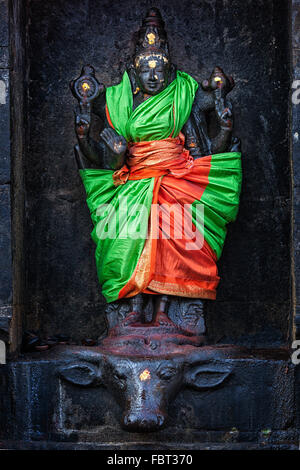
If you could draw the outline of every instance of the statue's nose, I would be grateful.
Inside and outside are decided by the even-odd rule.
[[[155,81],[156,79],[155,73],[155,69],[153,68],[151,68],[150,71],[149,76],[150,80]]]
[[[145,412],[145,414],[141,413],[140,414],[134,413],[128,413],[124,415],[123,422],[123,427],[131,431],[142,432],[148,432],[158,430],[164,426],[165,422],[165,416],[163,412],[149,414]]]

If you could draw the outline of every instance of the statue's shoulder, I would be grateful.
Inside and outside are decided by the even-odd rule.
[[[179,71],[180,74],[187,77],[194,82],[198,84],[193,103],[192,112],[197,113],[208,111],[214,108],[214,101],[211,93],[203,89],[201,83],[197,82],[192,76],[187,73],[183,71]],[[171,80],[175,79],[178,71],[176,65],[172,64]]]
[[[93,101],[92,112],[98,116],[102,119],[104,119],[106,114],[105,110],[106,104],[106,89]]]
[[[202,112],[208,111],[214,107],[214,103],[212,95],[208,92],[204,90],[203,89],[200,83],[197,90],[198,91],[196,91],[192,110],[197,113]]]

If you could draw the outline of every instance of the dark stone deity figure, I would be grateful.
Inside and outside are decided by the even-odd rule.
[[[160,12],[153,7],[148,12],[135,38],[135,51],[120,84],[106,88],[97,81],[93,67],[85,66],[79,78],[71,83],[71,90],[80,103],[75,114],[75,126],[78,143],[75,147],[75,154],[87,195],[87,202],[94,226],[92,237],[96,245],[96,264],[102,292],[108,303],[107,313],[109,328],[107,336],[95,350],[82,352],[82,361],[62,372],[65,379],[80,385],[108,384],[124,402],[123,426],[130,430],[146,431],[158,429],[165,424],[168,403],[184,385],[197,389],[219,385],[231,371],[220,360],[221,356],[205,345],[205,326],[203,314],[203,299],[215,299],[219,280],[216,263],[221,254],[226,234],[226,224],[236,218],[241,182],[240,141],[232,136],[233,120],[232,107],[226,96],[234,86],[233,79],[225,74],[220,67],[215,67],[210,77],[199,84],[188,74],[177,69],[171,60],[165,28]],[[94,114],[100,117],[103,126],[98,141],[92,138],[90,130]]]

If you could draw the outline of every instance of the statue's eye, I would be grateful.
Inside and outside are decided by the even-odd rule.
[[[162,379],[163,380],[169,380],[174,377],[176,373],[176,369],[171,367],[166,367],[164,368],[163,368],[157,373],[158,377]]]

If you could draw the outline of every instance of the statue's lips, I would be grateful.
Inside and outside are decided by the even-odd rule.
[[[147,84],[146,87],[149,91],[150,93],[150,90],[152,94],[154,92],[156,93],[161,91],[161,89],[160,84],[155,84],[151,83],[153,84]]]
[[[147,83],[147,86],[152,89],[154,89],[158,88],[159,84],[157,83]]]

